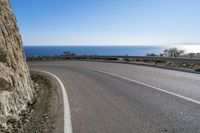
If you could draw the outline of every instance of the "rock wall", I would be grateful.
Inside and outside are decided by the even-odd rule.
[[[11,8],[9,0],[0,0],[0,121],[1,125],[6,123],[7,120],[14,117],[18,118],[18,113],[19,115],[20,111],[26,108],[27,104],[31,100],[33,96],[32,89],[32,83],[30,78],[30,74],[26,62],[23,50],[22,42],[16,22],[16,19]]]

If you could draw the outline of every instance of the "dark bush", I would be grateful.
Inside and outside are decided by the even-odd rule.
[[[200,68],[196,69],[195,70],[195,71],[200,72]]]

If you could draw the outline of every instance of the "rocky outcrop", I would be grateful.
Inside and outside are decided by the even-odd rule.
[[[31,100],[33,96],[32,89],[32,83],[30,78],[30,74],[27,66],[23,50],[22,43],[22,42],[16,22],[16,19],[10,6],[9,0],[0,0],[0,120],[1,126],[7,122],[9,118],[16,118],[17,120],[19,112],[22,110],[26,108],[27,104]]]

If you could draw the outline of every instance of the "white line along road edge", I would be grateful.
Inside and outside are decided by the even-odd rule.
[[[66,90],[61,80],[55,75],[51,73],[46,71],[41,70],[39,71],[50,75],[54,77],[59,83],[61,87],[63,95],[63,99],[64,113],[64,133],[72,133],[72,128],[71,119],[70,110],[68,98]]]
[[[165,93],[175,96],[188,101],[195,103],[200,105],[200,101],[195,100],[181,95],[171,92],[168,91],[160,88],[149,85],[135,80],[127,78],[128,77],[125,77],[111,73],[103,71],[95,70],[97,72],[109,75],[120,78],[126,80],[140,84],[154,89],[157,90],[158,90]]]

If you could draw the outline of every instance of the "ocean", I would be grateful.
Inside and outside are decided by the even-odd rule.
[[[154,46],[24,46],[25,54],[27,57],[36,56],[49,56],[60,55],[64,53],[62,52],[70,52],[74,53],[78,55],[120,55],[139,56],[143,56],[147,54],[148,53],[161,53],[164,49],[164,47]]]

